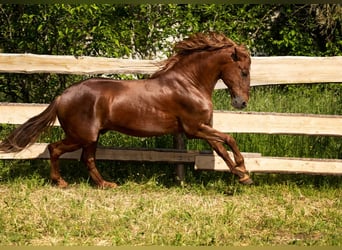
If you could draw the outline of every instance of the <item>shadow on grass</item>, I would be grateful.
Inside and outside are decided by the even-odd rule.
[[[123,185],[128,182],[133,182],[139,184],[145,184],[152,181],[158,186],[168,188],[173,187],[178,185],[175,179],[175,164],[163,163],[133,162],[107,161],[98,161],[98,169],[105,180],[111,181]],[[304,174],[251,174],[251,175],[255,186],[260,186],[265,185],[269,186],[276,185],[309,186],[316,189],[327,188],[342,188],[341,176],[302,175]],[[230,194],[235,194],[239,192],[239,187],[242,186],[232,174],[227,172],[203,171],[196,171],[191,164],[185,164],[185,182],[187,186],[201,186],[202,188],[213,189]],[[34,176],[43,179],[45,184],[49,183],[50,169],[49,162],[46,160],[2,160],[0,163],[0,182],[10,182],[16,179],[28,179]],[[85,166],[82,162],[67,160],[61,160],[61,173],[64,179],[71,184],[75,183],[77,184],[87,182],[93,184],[89,177],[88,172]]]

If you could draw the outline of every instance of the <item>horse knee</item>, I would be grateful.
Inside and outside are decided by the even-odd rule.
[[[225,142],[231,147],[236,147],[237,145],[236,141],[232,136],[228,135],[226,135]]]

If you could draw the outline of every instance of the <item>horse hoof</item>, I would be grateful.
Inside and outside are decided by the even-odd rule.
[[[245,185],[249,185],[253,184],[253,180],[248,176],[246,176],[242,178],[239,180],[240,183]]]
[[[111,182],[104,181],[103,183],[98,186],[99,188],[104,189],[110,189],[115,188],[119,185],[115,184],[117,183]]]
[[[69,184],[64,180],[61,178],[55,181],[53,181],[53,185],[54,184],[59,188],[63,189],[67,188]]]

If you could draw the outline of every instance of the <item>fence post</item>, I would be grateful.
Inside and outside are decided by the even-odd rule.
[[[185,183],[185,173],[184,164],[182,163],[177,163],[176,168],[175,166],[176,178],[176,183],[181,186],[183,186]],[[173,136],[173,145],[175,149],[184,150],[185,150],[185,144],[184,140],[183,133],[178,133],[174,135]]]

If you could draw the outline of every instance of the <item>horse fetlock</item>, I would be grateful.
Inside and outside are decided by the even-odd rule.
[[[244,166],[237,166],[233,169],[232,173],[240,177],[241,178],[242,178],[248,173]]]

